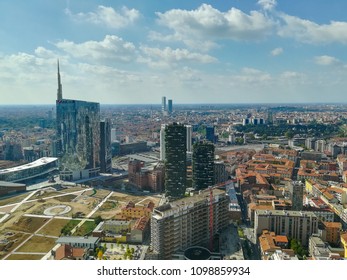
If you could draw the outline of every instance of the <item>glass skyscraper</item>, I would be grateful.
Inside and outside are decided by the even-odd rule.
[[[56,125],[57,147],[57,154],[60,159],[60,177],[64,180],[75,180],[93,177],[99,174],[100,168],[100,107],[99,103],[89,102],[77,100],[63,99],[62,94],[62,88],[60,80],[59,63],[58,65],[58,89],[56,105]]]

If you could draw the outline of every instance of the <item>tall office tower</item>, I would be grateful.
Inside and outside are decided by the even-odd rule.
[[[161,126],[160,135],[160,159],[161,161],[165,161],[165,132],[166,124],[162,124]]]
[[[169,99],[168,102],[168,110],[167,110],[170,115],[173,111],[173,103],[172,99]]]
[[[172,255],[178,251],[183,251],[192,246],[199,245],[205,246],[209,244],[212,236],[214,236],[228,225],[228,199],[224,190],[213,189],[210,196],[210,190],[204,190],[197,194],[164,204],[154,209],[151,218],[151,244],[153,251],[157,254],[159,259],[172,259]]]
[[[162,98],[162,112],[166,112],[166,98],[164,95]]]
[[[110,119],[104,119],[106,120],[100,122],[100,172],[105,173],[111,173],[112,171],[112,157],[111,136],[111,123]]]
[[[192,152],[192,126],[190,125],[186,125],[187,137],[187,152]]]
[[[173,123],[174,124],[167,125],[165,129],[165,194],[168,199],[172,200],[184,197],[186,186],[187,167],[186,166],[186,129],[183,124]]]
[[[291,197],[292,205],[292,210],[299,211],[303,210],[303,197],[304,185],[302,182],[298,181],[293,181],[289,183],[288,182],[288,186]]]
[[[90,102],[75,100],[63,99],[59,68],[58,66],[58,88],[56,104],[56,118],[57,154],[60,158],[60,176],[62,180],[75,180],[97,176],[100,170],[100,107],[99,103]]]
[[[205,130],[206,130],[206,139],[211,142],[214,143],[215,143],[215,133],[214,126],[207,126]]]
[[[112,128],[111,131],[111,143],[116,142],[117,138],[116,132],[116,128]]]
[[[213,144],[209,142],[198,142],[193,145],[193,153],[192,166],[193,176],[192,187],[196,190],[206,189],[210,186],[214,185],[214,152],[215,148]]]

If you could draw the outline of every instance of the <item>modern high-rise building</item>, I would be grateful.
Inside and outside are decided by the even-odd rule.
[[[116,128],[111,128],[111,143],[113,143],[117,141],[117,135]]]
[[[70,181],[75,180],[93,177],[98,175],[100,170],[100,107],[99,103],[89,102],[77,100],[64,99],[62,95],[62,89],[59,68],[58,64],[58,87],[56,105],[56,125],[57,147],[57,154],[60,159],[60,175],[61,179]]]
[[[211,142],[214,143],[216,142],[215,135],[215,131],[214,126],[206,126],[205,130],[206,132],[206,139]]]
[[[173,103],[172,99],[169,99],[168,102],[168,106],[167,110],[170,115],[173,111]]]
[[[186,125],[187,137],[187,152],[192,152],[192,126],[190,125]]]
[[[162,98],[162,112],[166,112],[166,98],[164,95]]]
[[[165,129],[167,125],[168,124],[163,124],[161,125],[160,136],[160,160],[163,161],[165,160]],[[190,153],[190,157],[191,157],[192,151],[192,126],[190,125],[185,125],[186,129],[186,139],[187,139],[186,143],[186,147],[187,153]]]
[[[57,99],[58,101],[63,99],[62,92],[62,86],[60,73],[59,60],[57,62],[57,76],[58,82],[57,95]]]
[[[201,245],[205,247],[211,245],[211,240],[214,236],[228,225],[228,199],[224,190],[212,189],[212,196],[210,193],[210,189],[201,191],[197,194],[164,204],[154,209],[151,218],[151,246],[155,254],[157,254],[159,259],[172,259],[174,253],[178,251],[185,251],[189,246]]]
[[[166,197],[170,200],[172,200],[184,197],[186,186],[187,167],[186,166],[186,127],[182,124],[174,123],[166,126],[165,131],[165,191]]]
[[[110,119],[106,119],[100,122],[100,172],[105,173],[111,173],[112,171],[112,157],[111,136],[111,123]]]
[[[292,210],[299,211],[303,210],[303,194],[305,186],[304,185],[301,181],[293,181],[288,183],[288,188],[290,193],[292,204]]]
[[[210,142],[198,142],[193,145],[192,169],[193,174],[192,181],[192,187],[196,190],[206,189],[214,184],[214,154],[215,146]]]
[[[161,161],[165,161],[165,132],[166,124],[162,124],[161,126],[160,135],[160,159]]]

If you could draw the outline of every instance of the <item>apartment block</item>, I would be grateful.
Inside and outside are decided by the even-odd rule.
[[[207,189],[188,197],[183,198],[160,206],[154,209],[151,220],[151,236],[152,250],[157,254],[159,259],[171,259],[173,254],[178,251],[183,251],[191,246],[206,244],[213,238],[215,234],[228,225],[228,205],[229,201],[224,191],[218,189]],[[209,192],[212,190],[212,194]]]
[[[278,235],[284,235],[290,238],[294,238],[301,242],[303,246],[308,246],[309,237],[314,233],[318,233],[318,219],[316,215],[311,212],[297,211],[287,211],[275,210],[271,211],[267,210],[257,210],[255,214],[254,228],[256,236],[262,234],[263,230],[268,230],[273,232]]]

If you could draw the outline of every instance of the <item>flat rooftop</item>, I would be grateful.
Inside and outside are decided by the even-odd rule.
[[[273,215],[274,216],[284,216],[301,217],[315,217],[317,216],[313,213],[315,212],[301,211],[296,211],[278,210],[256,210],[256,212],[258,215],[267,216]]]
[[[0,174],[4,174],[8,173],[17,172],[19,171],[33,168],[43,166],[50,163],[58,160],[58,158],[52,157],[43,157],[33,162],[26,164],[10,168],[0,170]]]
[[[63,236],[65,237],[61,237],[56,240],[56,243],[63,243],[61,244],[70,243],[77,243],[90,244],[94,244],[98,243],[99,239],[99,237],[79,237],[67,236]]]
[[[25,184],[16,183],[4,181],[0,181],[0,188],[3,187],[24,187],[27,185]]]
[[[191,196],[182,198],[162,205],[158,207],[154,208],[154,212],[153,217],[157,219],[158,219],[169,216],[184,209],[194,208],[197,204],[206,203],[209,198],[210,193],[209,189],[205,189]],[[218,189],[213,189],[213,193],[214,201],[219,200],[219,196],[223,195],[225,196],[226,195],[225,191]]]

